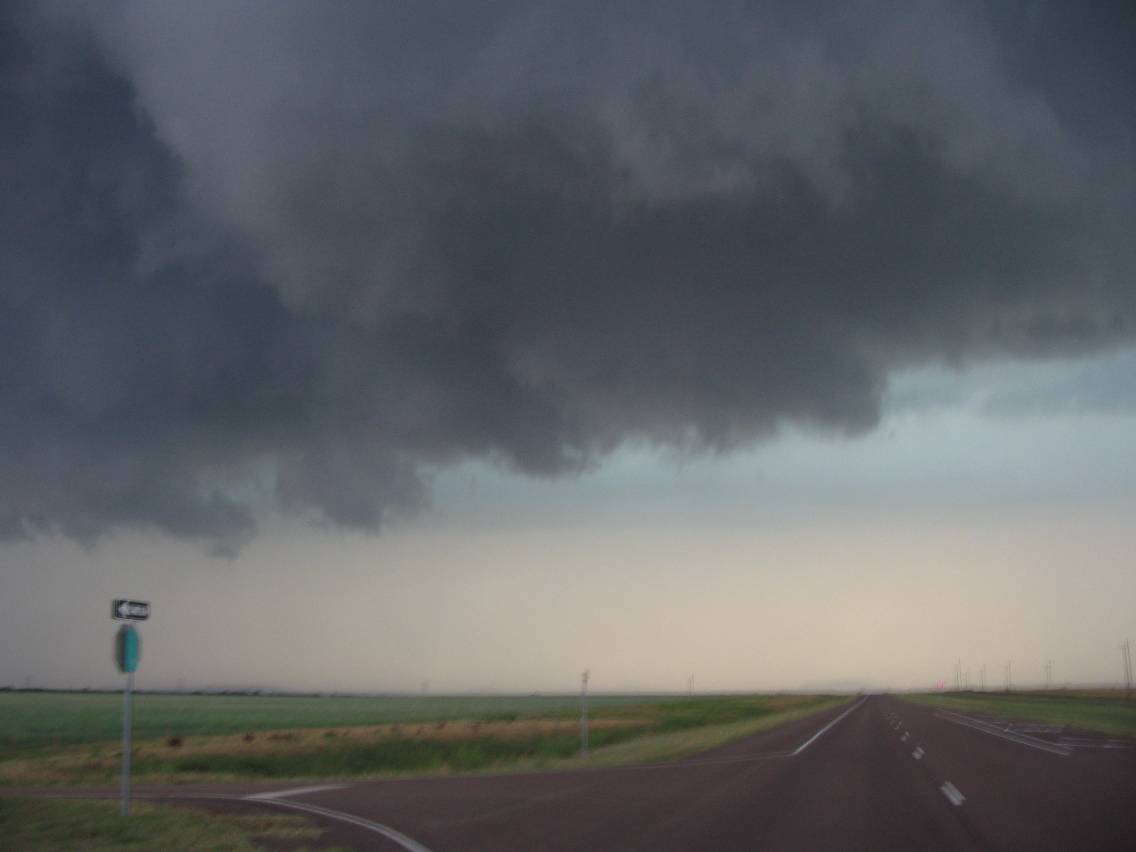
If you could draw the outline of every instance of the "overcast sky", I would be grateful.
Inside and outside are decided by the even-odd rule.
[[[931,685],[963,667],[995,686],[1012,658],[1016,682],[1037,682],[1048,658],[1057,682],[1116,682],[1122,638],[1136,633],[1136,239],[1136,13],[1129,3],[968,2],[694,4],[690,3],[8,2],[0,15],[0,685],[112,685],[110,598],[152,599],[139,684],[382,691],[567,690],[586,666],[599,690],[735,689]]]

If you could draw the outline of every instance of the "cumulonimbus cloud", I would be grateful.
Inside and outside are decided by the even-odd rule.
[[[1108,47],[1110,21],[1091,21],[1063,53],[1046,52],[1046,37],[1069,21],[941,1],[888,8],[739,2],[712,14],[672,2],[618,10],[607,4],[337,4],[123,3],[12,9],[1,32],[3,202],[0,264],[0,536],[56,532],[89,541],[111,528],[153,528],[234,552],[254,530],[254,509],[265,503],[351,525],[376,528],[386,510],[426,499],[421,470],[479,456],[540,476],[585,468],[627,440],[726,450],[767,436],[788,421],[851,433],[873,427],[889,370],[926,362],[1092,351],[1133,337],[1131,112],[1115,111],[1117,81],[1132,80],[1132,57]]]

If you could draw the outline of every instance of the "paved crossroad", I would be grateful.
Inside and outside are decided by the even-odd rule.
[[[1060,730],[1025,729],[979,717],[945,713],[884,696],[872,696],[672,765],[521,775],[495,775],[201,790],[151,791],[152,795],[208,795],[217,806],[295,808],[337,827],[337,839],[358,848],[420,852],[538,850],[874,850],[1136,850],[1136,751],[1126,742],[1103,737],[1067,736]]]
[[[985,730],[938,712],[876,695],[841,709],[756,736],[675,766],[542,774],[361,783],[298,797],[296,801],[359,816],[393,828],[429,850],[737,850],[1003,850],[1136,850],[1136,750],[1083,748],[1060,744],[1061,752],[1037,747],[1051,732],[1014,732],[1022,741]],[[383,839],[375,848],[400,848]]]

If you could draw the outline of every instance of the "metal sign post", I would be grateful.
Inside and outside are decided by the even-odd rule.
[[[121,782],[121,801],[120,812],[124,817],[130,814],[130,781],[132,738],[132,697],[134,676],[140,657],[140,636],[133,624],[122,624],[116,634],[115,647],[115,660],[119,670],[127,674],[123,697],[123,736]],[[115,600],[112,604],[112,618],[117,620],[138,621],[148,619],[150,612],[150,604],[146,602],[123,600]]]
[[[121,779],[121,804],[120,811],[123,816],[128,816],[130,811],[130,770],[132,743],[132,705],[133,671],[127,673],[126,685],[124,689],[123,720],[123,741]]]

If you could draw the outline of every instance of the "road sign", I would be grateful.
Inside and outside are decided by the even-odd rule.
[[[140,654],[140,636],[133,626],[124,624],[120,627],[115,639],[115,660],[118,667],[123,673],[132,673],[137,670]]]
[[[118,620],[128,620],[137,621],[149,619],[151,607],[149,602],[120,599],[115,599],[112,603],[112,618]]]
[[[120,813],[125,816],[130,814],[130,767],[132,728],[132,697],[134,673],[137,669],[140,658],[141,642],[137,629],[131,624],[122,624],[118,629],[115,640],[115,661],[120,671],[126,674],[123,703],[123,735]],[[137,620],[149,618],[149,603],[124,600],[120,601],[115,600],[112,615],[117,618]]]

